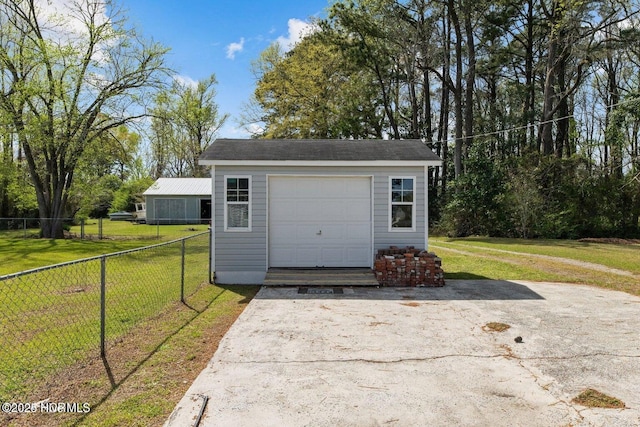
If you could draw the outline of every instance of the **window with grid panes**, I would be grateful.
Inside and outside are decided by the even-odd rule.
[[[415,206],[414,189],[415,177],[390,177],[390,226],[391,230],[413,230],[415,227]]]
[[[225,229],[230,230],[235,230],[248,231],[250,228],[250,205],[251,201],[250,188],[250,177],[237,177],[227,176],[225,179]]]

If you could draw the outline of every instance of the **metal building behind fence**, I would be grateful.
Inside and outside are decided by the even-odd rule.
[[[211,178],[160,178],[144,192],[146,207],[146,224],[202,224],[209,223],[211,216]]]

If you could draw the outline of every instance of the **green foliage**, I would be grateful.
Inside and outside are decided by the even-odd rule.
[[[80,182],[76,184],[76,195],[80,198],[78,201],[78,211],[74,215],[76,219],[98,218],[102,218],[106,217],[114,200],[117,191],[124,185],[118,176],[112,175],[105,175],[87,182]]]
[[[640,212],[640,184],[631,177],[621,177],[614,175],[601,175],[590,184],[591,198],[595,205],[592,209],[593,216],[588,218],[589,230],[582,230],[582,235],[588,235],[598,237],[618,237],[625,238],[640,237],[640,229],[637,216]]]
[[[85,218],[95,218],[106,217],[117,191],[129,177],[137,178],[140,159],[136,155],[139,148],[140,136],[136,133],[132,132],[125,126],[121,126],[106,134],[88,144],[76,170],[77,179],[73,182],[68,205],[68,217]]]
[[[132,28],[127,27],[119,9],[108,2],[93,0],[59,3],[54,25],[38,2],[0,0],[0,82],[0,115],[10,126],[7,131],[23,153],[37,197],[42,237],[63,238],[62,219],[77,207],[68,205],[73,197],[73,183],[82,160],[91,159],[91,147],[93,143],[106,148],[109,135],[125,124],[140,117],[140,112],[133,107],[161,85],[166,69],[163,63],[167,49],[157,44],[145,42]],[[112,153],[107,149],[104,158],[99,150],[94,152],[97,169],[101,167]]]
[[[588,177],[584,159],[577,157],[566,159],[558,158],[551,156],[542,156],[538,159],[537,166],[533,172],[542,198],[541,213],[536,234],[541,237],[550,238],[578,238],[581,218],[581,203],[584,199],[585,194],[580,187]]]
[[[327,30],[323,33],[315,33],[304,38],[289,52],[285,53],[275,44],[266,49],[254,64],[253,68],[258,80],[253,100],[253,108],[259,111],[253,114],[264,124],[261,136],[265,138],[382,138],[377,96],[371,74],[364,69],[354,66],[333,43],[331,30]]]
[[[35,190],[27,178],[22,176],[10,183],[8,187],[8,193],[9,199],[14,210],[14,215],[18,217],[23,216],[32,218],[37,217],[38,207]]]
[[[506,176],[501,166],[488,157],[482,150],[472,148],[467,160],[465,173],[450,184],[448,191],[450,198],[444,209],[441,227],[448,235],[459,237],[474,235],[503,235],[510,227],[505,196],[506,190]]]
[[[19,168],[15,162],[11,161],[0,162],[0,217],[37,217],[37,202],[35,192],[27,174],[24,168]]]
[[[638,204],[640,185],[634,179],[608,174],[595,174],[590,172],[587,161],[584,157],[558,158],[553,156],[531,155],[511,165],[490,160],[486,155],[476,149],[471,149],[467,160],[465,174],[449,184],[449,198],[438,227],[440,232],[457,237],[476,235],[535,238],[574,239],[585,237],[611,237],[634,238],[640,236],[638,218],[640,211]]]
[[[513,161],[507,159],[500,161],[490,157],[488,147],[478,142],[469,151],[465,165],[465,173],[454,181],[450,182],[447,189],[448,197],[437,228],[439,232],[452,236],[484,235],[489,236],[559,239],[576,239],[586,237],[609,237],[636,238],[640,236],[640,183],[637,177],[629,174],[622,176],[609,172],[606,168],[594,171],[586,157],[577,155],[567,158],[532,154]]]
[[[537,225],[542,214],[543,201],[544,201],[532,170],[522,167],[520,167],[510,172],[507,187],[506,197],[513,223],[513,233],[505,233],[508,234],[514,234],[524,238],[533,237],[537,231]]]
[[[615,175],[603,174],[594,174],[589,171],[587,159],[577,156],[565,159],[560,159],[553,157],[541,157],[537,166],[532,172],[540,190],[541,203],[539,209],[539,220],[535,230],[535,236],[550,238],[613,237],[632,237],[638,235],[637,219],[634,226],[630,195],[624,188],[624,180]]]
[[[115,193],[109,212],[127,211],[130,212],[135,211],[135,203],[144,201],[142,194],[145,190],[153,184],[154,180],[148,177],[138,179],[129,181],[123,184]]]

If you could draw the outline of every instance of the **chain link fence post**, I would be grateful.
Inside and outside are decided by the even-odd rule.
[[[103,236],[103,219],[101,218],[99,218],[98,223],[98,239],[101,240],[102,240]]]
[[[81,227],[81,240],[84,240],[85,238],[85,220],[83,219],[82,218],[80,223]]]
[[[184,297],[184,293],[185,271],[185,245],[186,239],[182,239],[181,244],[181,301],[184,305],[185,302]]]
[[[106,357],[105,345],[106,327],[106,257],[104,254],[100,259],[100,282],[101,280],[100,289],[100,354],[102,358]]]

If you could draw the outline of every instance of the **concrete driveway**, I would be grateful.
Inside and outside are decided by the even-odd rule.
[[[522,282],[449,280],[444,288],[345,289],[343,295],[299,294],[297,288],[263,288],[228,332],[207,368],[201,373],[168,420],[166,426],[192,426],[202,406],[202,395],[209,397],[200,426],[406,426],[640,426],[640,298],[623,293],[576,285]],[[589,387],[624,401],[626,409],[589,409],[571,402],[573,398]],[[490,322],[501,322],[512,326],[504,332],[490,332],[484,326]],[[522,344],[514,341],[516,336],[522,336]]]

